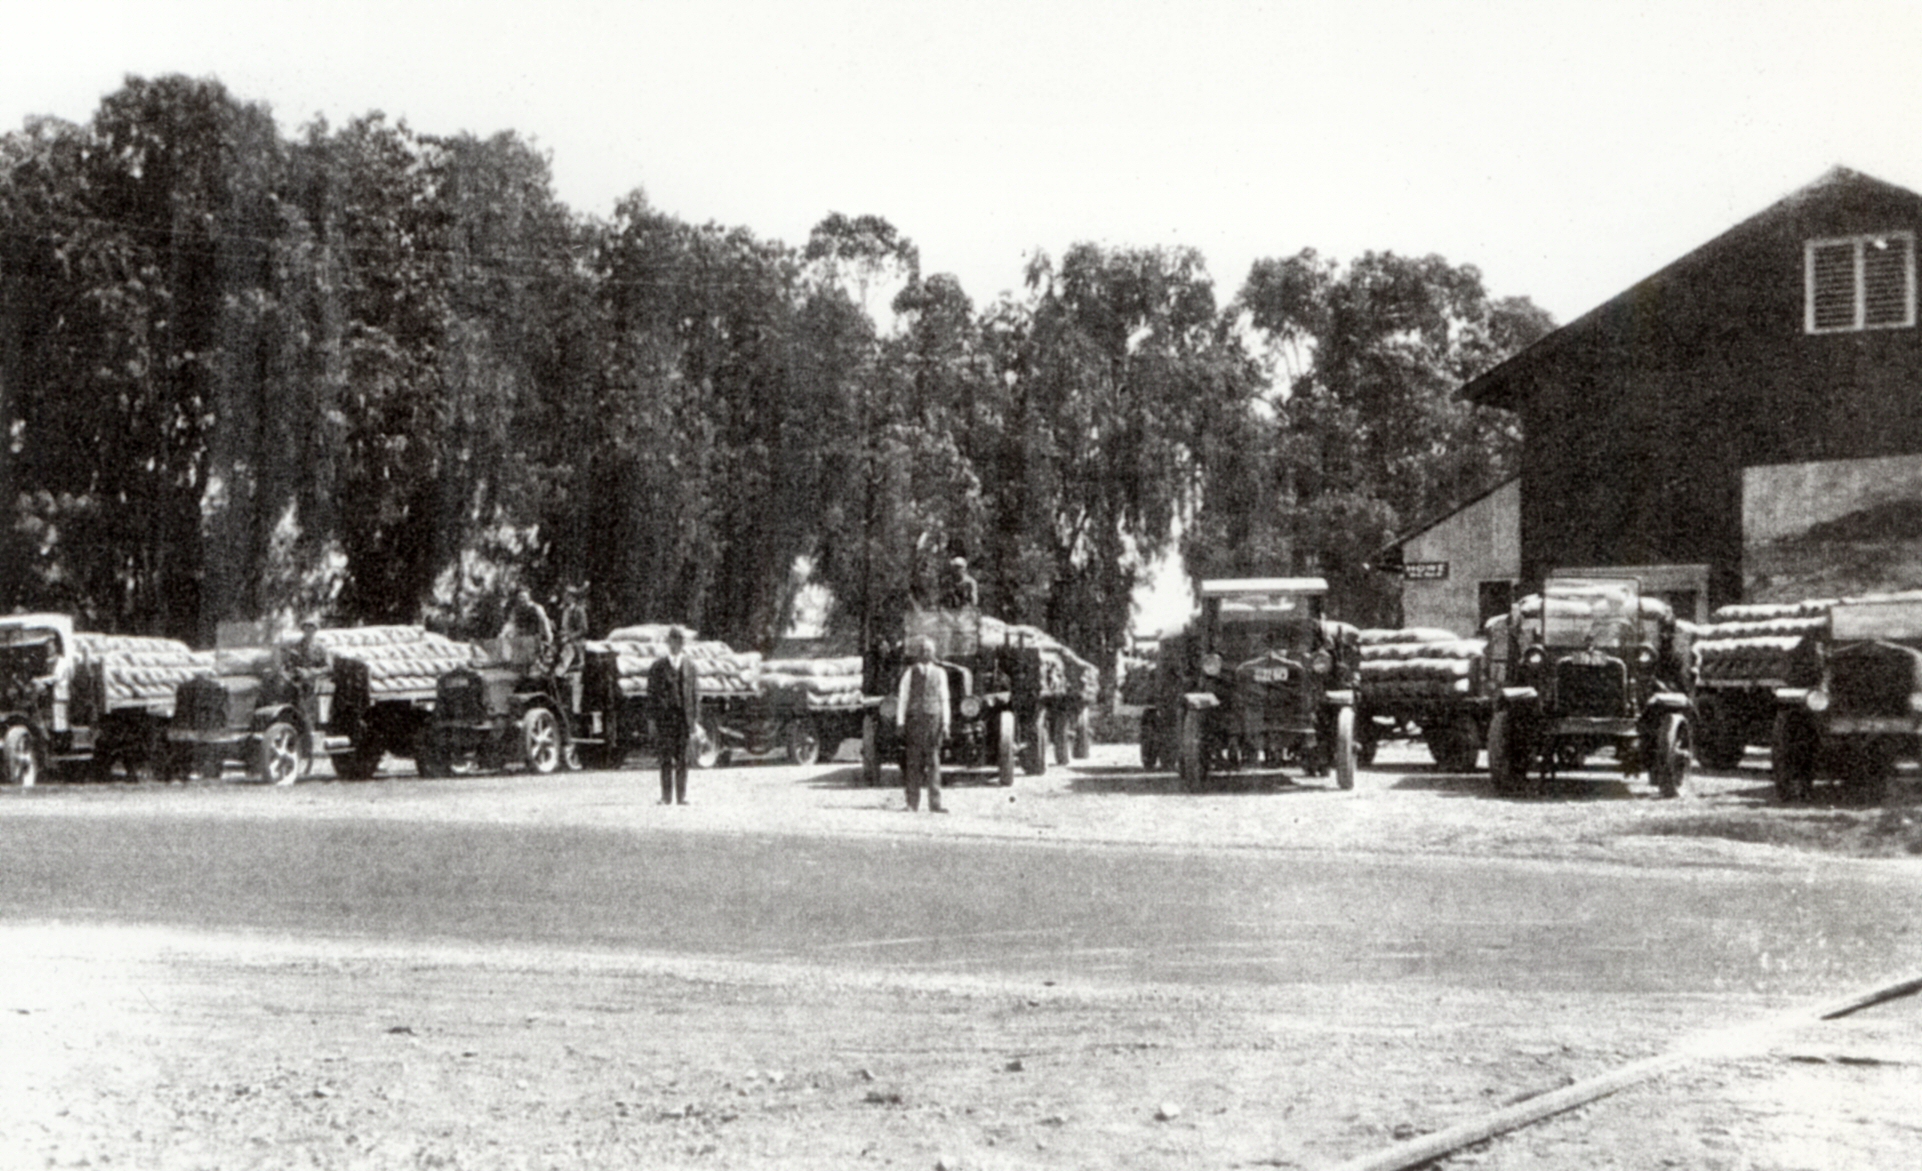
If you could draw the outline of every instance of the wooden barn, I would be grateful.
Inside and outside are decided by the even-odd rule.
[[[1922,585],[1922,337],[1917,331],[1916,238],[1922,231],[1922,195],[1840,167],[1705,244],[1464,386],[1467,399],[1519,413],[1524,431],[1519,513],[1519,586],[1527,589],[1555,568],[1642,567],[1690,610],[1741,600],[1772,600]],[[1444,551],[1427,549],[1422,559],[1442,561]]]

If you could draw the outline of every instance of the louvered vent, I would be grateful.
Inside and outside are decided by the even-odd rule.
[[[1806,247],[1806,330],[1815,333],[1913,326],[1915,319],[1914,241],[1911,233],[1899,232],[1809,242]]]

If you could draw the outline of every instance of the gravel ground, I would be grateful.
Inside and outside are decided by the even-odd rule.
[[[1613,1071],[1715,1027],[1772,1019],[1797,1005],[1761,995],[1568,997],[1527,990],[1348,984],[1289,989],[1044,983],[600,954],[210,935],[148,929],[26,924],[0,929],[0,1092],[11,1105],[0,1130],[0,1167],[325,1168],[851,1167],[1054,1168],[1329,1167],[1546,1090]],[[1905,775],[1884,808],[1774,806],[1762,763],[1700,780],[1688,798],[1660,802],[1646,784],[1592,773],[1540,801],[1494,800],[1480,777],[1437,776],[1419,752],[1391,748],[1352,793],[1266,776],[1244,791],[1180,795],[1169,777],[1129,768],[1131,749],[1102,745],[1091,760],[1004,789],[960,777],[946,818],[905,815],[898,790],[852,786],[846,764],[809,770],[745,765],[697,775],[679,824],[693,832],[983,836],[1185,850],[1332,850],[1515,857],[1628,866],[1798,870],[1820,854],[1907,872],[1918,849],[1918,779]],[[1783,1169],[1908,1166],[1921,1146],[1922,1014],[1906,999],[1830,1023],[1763,1031],[1600,1102],[1447,1158],[1445,1166]],[[460,819],[557,827],[655,817],[651,775],[635,773],[633,801],[585,807],[567,782],[510,777],[311,785],[277,792],[233,785],[75,787],[4,804],[4,816],[116,814],[149,802],[201,816]]]

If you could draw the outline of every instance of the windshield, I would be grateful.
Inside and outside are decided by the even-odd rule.
[[[1213,600],[1218,608],[1214,651],[1231,663],[1241,662],[1272,651],[1297,659],[1312,651],[1320,612],[1321,596],[1312,594],[1272,593],[1242,593],[1225,595]]]
[[[1580,647],[1592,644],[1599,648],[1616,648],[1640,643],[1638,583],[1631,579],[1563,579],[1546,583],[1543,598],[1543,631],[1545,644],[1551,647]]]

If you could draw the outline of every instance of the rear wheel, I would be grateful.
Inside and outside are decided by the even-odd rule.
[[[301,730],[288,720],[282,719],[273,721],[260,737],[257,749],[256,770],[259,779],[273,785],[282,786],[294,784],[306,772],[307,756],[306,747]]]
[[[8,785],[23,788],[36,786],[41,771],[39,751],[30,728],[19,723],[6,728],[3,745],[0,749],[4,759],[5,780]]]
[[[417,775],[423,778],[442,778],[451,775],[450,755],[431,728],[422,731],[417,738],[414,755]]]
[[[542,775],[556,773],[564,764],[564,743],[559,723],[553,711],[545,707],[533,707],[524,714],[521,721],[521,757],[529,771]]]
[[[997,777],[999,784],[1004,787],[1012,786],[1014,780],[1016,720],[1013,711],[1002,711],[997,718],[997,743],[996,747]]]
[[[1056,718],[1050,723],[1056,766],[1068,766],[1073,758],[1073,739],[1075,722],[1067,713],[1057,713]]]
[[[1845,779],[1846,786],[1855,798],[1866,803],[1879,804],[1885,800],[1889,785],[1895,773],[1897,756],[1896,745],[1885,739],[1874,739],[1866,742],[1850,756],[1848,773]]]
[[[788,725],[785,738],[785,755],[791,763],[807,766],[817,763],[821,747],[819,737],[809,722],[805,720],[795,720]]]
[[[1156,711],[1151,708],[1143,711],[1140,717],[1140,727],[1139,731],[1141,764],[1145,770],[1154,770],[1162,763],[1160,757],[1160,733]]]
[[[1028,737],[1020,752],[1022,769],[1027,775],[1034,776],[1044,775],[1047,767],[1047,753],[1049,742],[1049,722],[1045,709],[1037,709],[1030,722]]]
[[[870,712],[863,718],[861,742],[861,774],[864,785],[871,787],[879,786],[881,782],[881,765],[879,751],[879,736],[878,717]]]
[[[1496,794],[1504,796],[1516,795],[1522,790],[1526,774],[1526,761],[1520,752],[1511,711],[1499,711],[1490,721],[1487,744],[1491,787]]]
[[[365,780],[374,776],[384,756],[384,748],[378,741],[369,737],[354,742],[349,751],[332,757],[332,764],[337,777],[352,780]]]
[[[1818,732],[1805,714],[1792,710],[1784,710],[1776,716],[1771,747],[1771,774],[1779,801],[1786,803],[1806,801],[1811,793],[1819,742]]]
[[[1206,782],[1207,763],[1202,723],[1203,712],[1185,708],[1179,714],[1178,749],[1178,768],[1182,789],[1192,792],[1201,790]]]
[[[1086,759],[1091,756],[1093,740],[1092,720],[1089,711],[1084,707],[1078,713],[1075,721],[1071,756],[1075,759]]]
[[[1653,748],[1654,755],[1650,765],[1651,778],[1664,798],[1673,798],[1685,793],[1692,765],[1690,727],[1685,715],[1672,712],[1662,717]]]
[[[1356,714],[1354,708],[1344,706],[1336,713],[1332,764],[1337,786],[1344,790],[1352,790],[1355,784],[1357,747],[1355,736],[1355,724]]]

